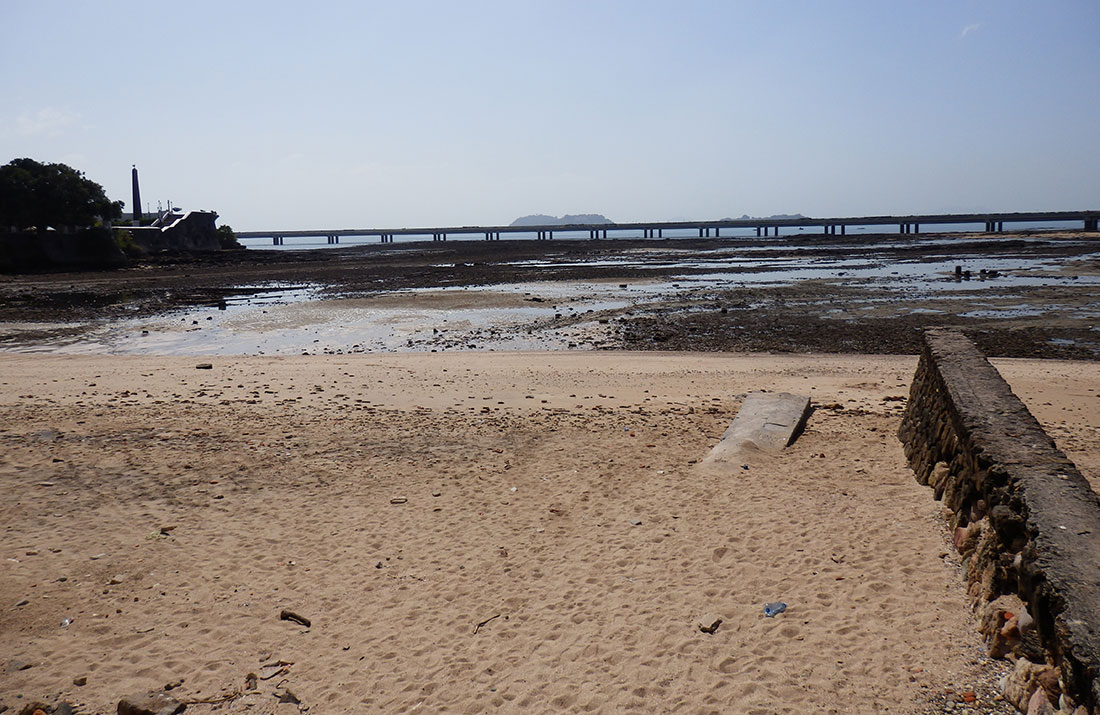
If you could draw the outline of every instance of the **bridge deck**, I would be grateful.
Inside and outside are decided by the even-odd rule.
[[[446,240],[447,235],[469,235],[482,234],[488,240],[499,240],[500,234],[535,233],[540,238],[552,238],[555,232],[589,232],[590,237],[607,237],[607,232],[640,231],[647,237],[659,237],[667,230],[698,230],[700,236],[720,235],[720,229],[753,229],[767,236],[770,230],[777,235],[780,228],[821,227],[827,233],[845,232],[846,227],[896,225],[901,233],[918,233],[921,225],[965,224],[984,224],[986,231],[1002,231],[1004,224],[1046,221],[1082,221],[1084,230],[1095,231],[1100,220],[1100,210],[1083,211],[902,215],[822,218],[761,218],[702,221],[636,222],[598,224],[419,227],[390,228],[245,231],[236,233],[239,238],[271,238],[278,242],[285,237],[326,237],[334,243],[342,236],[379,236],[384,242],[398,235],[415,235],[432,236],[433,240]]]

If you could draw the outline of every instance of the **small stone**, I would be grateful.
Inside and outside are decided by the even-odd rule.
[[[117,715],[173,715],[182,711],[186,706],[163,692],[152,691],[144,694],[138,694],[126,697],[120,700],[117,707]]]
[[[440,497],[441,495],[441,491],[439,490],[436,490],[432,491],[432,496],[435,497]]]
[[[22,599],[16,603],[14,607],[20,607],[25,606],[29,604],[29,600],[25,599]]]
[[[702,633],[713,634],[719,627],[722,622],[722,618],[712,613],[708,613],[697,620],[697,626]]]
[[[78,687],[82,687],[86,684],[88,679],[87,676],[78,676],[73,679],[73,684]]]
[[[47,712],[50,706],[40,701],[33,701],[25,705],[18,711],[18,715],[33,715],[37,712]]]
[[[408,502],[408,498],[401,496],[397,496],[399,497],[394,497],[390,499],[390,503],[397,505],[404,504]]]
[[[31,668],[34,664],[18,659],[14,659],[8,662],[7,671],[10,672],[17,672],[26,670]]]
[[[630,523],[634,526],[639,526],[643,523],[642,522],[641,520],[636,518],[637,519],[632,519]]]
[[[125,575],[120,574],[110,578],[108,581],[108,585],[118,585],[122,583],[125,579]]]
[[[97,554],[90,557],[91,560],[98,560],[107,556],[107,554],[105,553],[99,553],[101,554]]]
[[[210,363],[200,363],[195,366],[195,369],[210,370],[214,366]]]
[[[1056,682],[1057,676],[1057,670],[1051,666],[1032,663],[1025,658],[1018,658],[1012,671],[1006,675],[1002,682],[1002,691],[1005,699],[1022,712],[1027,712],[1035,692],[1043,692],[1042,684]]]
[[[1056,715],[1056,712],[1052,706],[1043,688],[1039,687],[1032,695],[1028,703],[1026,711],[1027,715]]]

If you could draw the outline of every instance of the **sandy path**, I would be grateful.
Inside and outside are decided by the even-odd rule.
[[[187,712],[297,712],[271,695],[287,686],[315,713],[408,712],[921,712],[932,693],[972,686],[983,667],[953,557],[948,557],[937,506],[906,469],[894,432],[905,396],[915,358],[602,353],[468,354],[280,358],[215,358],[213,370],[196,370],[194,358],[40,357],[0,355],[0,659],[0,704],[62,695],[94,712],[111,712],[120,695],[181,680],[180,699],[210,698],[242,688],[246,675],[275,660],[294,662],[286,671],[224,706],[192,705]],[[706,473],[694,464],[720,436],[746,390],[808,391],[818,408],[800,440],[779,458],[757,458],[732,473]],[[1002,366],[1027,399],[1046,402],[1064,440],[1082,453],[1097,450],[1099,365],[1010,361]],[[698,632],[694,619],[710,611],[724,620],[713,636]],[[277,619],[282,607],[314,619],[309,629]],[[773,620],[763,617],[762,604],[779,598],[791,607]],[[25,671],[7,669],[12,658],[33,664]]]

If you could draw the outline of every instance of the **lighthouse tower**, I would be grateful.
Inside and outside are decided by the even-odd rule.
[[[140,196],[139,187],[138,172],[135,165],[133,165],[132,172],[132,196],[133,200],[132,209],[132,225],[136,226],[140,225],[140,221],[142,217]]]

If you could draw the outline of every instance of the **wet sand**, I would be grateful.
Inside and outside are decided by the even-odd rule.
[[[1100,258],[1093,233],[1021,233],[1005,234],[819,236],[664,240],[447,242],[300,251],[250,251],[204,256],[159,256],[128,269],[110,272],[6,277],[0,284],[0,349],[79,352],[204,354],[218,350],[236,354],[358,353],[382,351],[600,349],[908,354],[918,352],[921,327],[952,326],[965,330],[986,353],[994,356],[1093,359],[1100,357]],[[237,320],[248,300],[265,310],[219,333],[219,322]],[[307,322],[318,334],[293,333],[289,327]],[[956,281],[955,265],[971,274]],[[451,325],[444,310],[461,313]]]
[[[212,370],[196,369],[194,358],[156,357],[0,355],[0,484],[3,490],[0,577],[0,705],[61,696],[92,712],[111,712],[119,696],[172,683],[191,713],[297,713],[275,696],[289,690],[315,713],[390,712],[941,712],[944,700],[973,689],[981,712],[1004,712],[989,686],[1001,667],[984,659],[935,501],[911,478],[894,435],[916,359],[907,356],[757,355],[592,352],[491,354],[468,353],[209,358]],[[1100,363],[1000,359],[996,365],[1095,485],[1100,464]],[[723,432],[745,393],[759,388],[811,394],[816,408],[802,437],[781,456],[746,458],[745,467],[714,473],[696,464]],[[715,634],[700,633],[696,621],[707,612],[723,619]],[[310,629],[278,618],[285,607],[312,619]],[[786,613],[766,619],[762,605],[777,599],[789,604]],[[244,689],[249,672],[260,676],[256,690]]]

